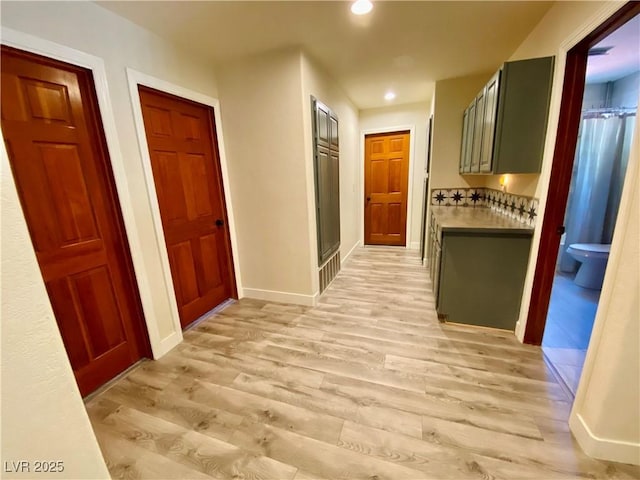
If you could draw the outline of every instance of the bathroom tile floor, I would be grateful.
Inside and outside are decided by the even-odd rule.
[[[542,346],[543,351],[548,359],[569,389],[575,395],[581,375],[587,349],[590,339],[599,298],[600,291],[586,289],[573,283],[574,275],[558,272],[555,276],[545,331]]]

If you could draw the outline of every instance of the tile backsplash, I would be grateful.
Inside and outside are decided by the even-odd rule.
[[[465,188],[435,189],[431,190],[431,205],[442,206],[465,207],[488,207],[497,212],[531,226],[534,226],[537,218],[539,207],[539,202],[536,198],[517,195],[504,192],[498,190],[479,187],[481,188]]]

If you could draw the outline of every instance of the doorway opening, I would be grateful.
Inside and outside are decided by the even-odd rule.
[[[370,245],[406,246],[406,239],[409,163],[410,131],[401,131],[397,132],[370,134],[365,136],[365,146],[364,191],[365,195],[364,218],[364,244]]]
[[[640,38],[640,7],[629,4],[568,52],[561,112],[548,198],[525,338],[525,342],[541,345],[546,357],[572,393],[576,393],[593,327],[618,211],[636,118],[640,88],[640,54],[637,49]]]

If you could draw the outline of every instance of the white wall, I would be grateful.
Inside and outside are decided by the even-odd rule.
[[[640,72],[636,72],[614,81],[611,102],[611,106],[616,107],[638,107],[638,92],[640,89]]]
[[[388,128],[414,126],[414,136],[412,140],[414,147],[411,160],[411,169],[409,173],[409,189],[412,197],[408,200],[408,207],[407,218],[410,223],[411,230],[407,240],[407,245],[413,248],[418,248],[420,242],[421,216],[423,200],[423,182],[425,174],[427,130],[431,106],[429,102],[422,102],[381,108],[361,110],[359,115],[360,131],[367,132],[381,130],[388,131]],[[363,226],[363,211],[364,200],[361,195],[359,204],[360,208],[358,220]],[[360,172],[363,172],[364,152],[359,153]]]
[[[585,85],[585,89],[583,97],[583,103],[582,108],[601,108],[605,106],[606,101],[607,83],[594,83]]]
[[[312,120],[310,98],[311,94],[319,101],[331,108],[338,117],[339,123],[340,155],[339,161],[340,191],[340,226],[341,242],[340,251],[343,264],[360,240],[360,213],[362,202],[359,178],[360,172],[358,134],[358,112],[355,106],[342,88],[305,54],[300,54],[303,92],[302,107],[304,119],[305,151],[307,170],[307,187],[310,225],[309,225],[313,256],[313,268],[317,269],[317,252],[314,183]],[[316,274],[314,282],[318,280]],[[315,283],[315,290],[319,289]]]
[[[640,177],[639,173],[640,139],[636,128],[619,215],[612,245],[616,247],[611,253],[589,348],[571,417],[572,430],[587,453],[598,458],[640,464],[640,272]]]
[[[1,281],[2,297],[1,317],[2,321],[1,341],[2,389],[2,445],[0,462],[4,468],[5,462],[25,460],[31,462],[46,459],[64,461],[65,472],[59,478],[110,478],[86,413],[52,311],[25,223],[3,143],[0,148],[2,207],[1,219],[2,229]],[[24,474],[4,474],[2,478],[26,478]],[[32,474],[28,478],[39,477]]]
[[[299,50],[285,50],[239,60],[220,67],[218,74],[222,118],[236,224],[244,293],[250,297],[310,304],[316,292],[314,280],[318,273],[311,266],[316,257],[311,244],[309,200],[308,170],[303,111],[309,104],[302,105],[302,88],[300,54]]]
[[[18,204],[10,171],[3,162],[2,171],[2,353],[3,384],[2,409],[3,460],[54,458],[65,461],[65,478],[109,478],[86,416],[37,265],[23,215]],[[156,36],[90,2],[1,2],[2,27],[32,35],[103,59],[116,129],[117,153],[110,148],[110,155],[124,160],[125,185],[117,181],[121,205],[130,212],[126,225],[140,291],[149,294],[143,302],[147,324],[157,332],[160,341],[169,338],[179,341],[183,336],[172,320],[170,290],[164,282],[134,125],[125,69],[129,67],[213,97],[217,96],[215,77],[210,65],[173,46]]]
[[[638,265],[638,223],[640,219],[638,211],[638,122],[633,136],[635,145],[631,152],[626,182],[618,218],[607,271],[581,381],[570,419],[571,429],[585,451],[597,457],[630,463],[640,463],[640,430],[638,426],[638,407],[640,400],[638,309],[638,277],[640,269]],[[541,206],[538,218],[543,218],[556,137],[566,56],[566,52],[617,10],[623,4],[618,2],[557,2],[549,11],[514,54],[510,61],[556,54],[556,62],[548,128],[541,175],[536,190]],[[539,245],[542,222],[539,221],[535,230],[520,315],[516,333],[521,340],[524,334]]]
[[[585,85],[585,89],[583,103],[583,109],[611,107],[614,108],[620,107],[633,108],[637,107],[638,101],[638,93],[640,90],[640,72],[636,72],[612,82],[594,83]],[[610,96],[609,103],[607,103],[607,91],[610,85]]]

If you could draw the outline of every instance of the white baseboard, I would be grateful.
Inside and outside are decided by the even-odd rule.
[[[174,332],[167,337],[161,340],[158,347],[153,349],[153,356],[154,360],[158,360],[175,347],[182,342],[183,336],[181,331]]]
[[[520,342],[520,343],[524,343],[524,332],[521,332],[521,323],[519,319],[515,324],[514,333],[516,337]]]
[[[361,245],[359,241],[355,243],[355,244],[344,257],[341,257],[341,268],[343,267],[346,262],[356,249]]]
[[[581,447],[586,454],[597,459],[630,464],[640,465],[640,444],[624,441],[597,437],[590,429],[579,413],[571,416],[569,422],[571,431]]]
[[[243,293],[245,297],[261,300],[309,306],[315,306],[319,297],[319,293],[312,295],[297,294],[295,293],[256,289],[244,287],[243,289]]]
[[[410,242],[409,247],[409,249],[416,250],[418,250],[420,247],[420,242],[418,241],[414,242]]]

